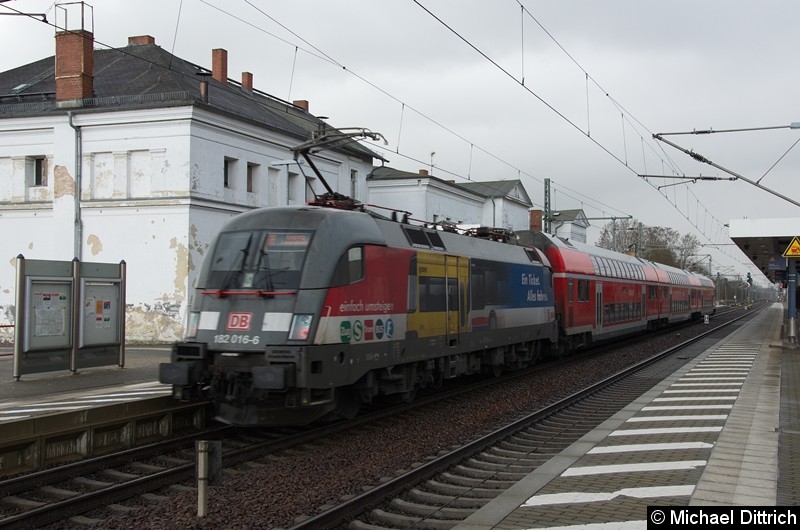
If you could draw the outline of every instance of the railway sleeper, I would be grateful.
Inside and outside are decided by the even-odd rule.
[[[370,519],[382,524],[389,524],[397,528],[412,528],[426,530],[449,530],[462,520],[453,520],[423,519],[424,518],[396,514],[382,510],[376,509],[371,512]]]
[[[408,498],[415,502],[422,503],[433,504],[443,506],[447,505],[455,508],[470,509],[474,511],[488,504],[489,498],[471,498],[462,496],[450,495],[446,495],[425,491],[415,488],[408,492]]]
[[[473,509],[465,508],[444,507],[437,505],[430,505],[406,501],[401,499],[393,499],[390,504],[392,508],[403,513],[438,519],[451,520],[464,520],[475,512]]]

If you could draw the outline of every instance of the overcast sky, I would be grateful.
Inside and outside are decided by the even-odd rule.
[[[521,179],[535,206],[543,207],[544,178],[551,179],[553,209],[583,208],[589,218],[631,216],[649,226],[668,226],[713,245],[705,248],[716,266],[757,273],[728,238],[726,223],[737,218],[800,218],[799,206],[742,180],[697,181],[651,178],[647,181],[638,175],[731,176],[651,137],[655,133],[782,127],[800,121],[800,70],[797,58],[800,4],[797,0],[675,0],[657,2],[644,0],[291,0],[94,0],[93,23],[96,47],[125,47],[129,36],[148,34],[165,50],[208,69],[214,47],[228,50],[229,78],[240,80],[242,71],[253,72],[255,88],[286,100],[309,99],[310,111],[338,127],[359,126],[384,134],[389,146],[374,146],[396,168],[411,171],[427,169],[440,178],[462,181]],[[664,137],[794,201],[800,201],[800,144],[800,128]],[[49,25],[25,16],[0,16],[0,72],[54,54],[54,23],[74,29],[81,24],[75,6],[59,10],[52,1],[13,0],[0,4],[0,12],[46,13]],[[593,219],[588,242],[595,243],[605,221]],[[85,25],[92,30],[92,10],[88,10]]]

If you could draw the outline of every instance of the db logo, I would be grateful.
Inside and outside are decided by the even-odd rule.
[[[226,329],[229,330],[240,330],[247,331],[250,329],[252,318],[252,313],[229,313]]]

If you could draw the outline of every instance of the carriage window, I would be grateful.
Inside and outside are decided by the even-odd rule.
[[[457,280],[453,278],[448,279],[437,277],[419,277],[419,308],[421,312],[443,312],[449,308],[457,308],[458,301]]]
[[[585,302],[589,301],[589,280],[582,280],[578,279],[578,302]]]

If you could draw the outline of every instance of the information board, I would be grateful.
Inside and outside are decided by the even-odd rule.
[[[28,309],[28,333],[26,337],[25,351],[52,348],[70,348],[72,336],[71,328],[72,286],[70,282],[66,281],[29,277],[28,299],[26,305]]]
[[[83,280],[82,288],[83,298],[83,308],[81,314],[81,330],[79,347],[98,345],[119,344],[119,292],[120,286],[119,282],[106,282]]]
[[[94,263],[81,263],[77,258],[70,261],[27,260],[20,254],[16,259],[17,275],[17,289],[15,318],[14,379],[18,380],[23,373],[36,373],[68,369],[75,373],[79,367],[100,366],[115,364],[124,367],[125,309],[126,266],[124,260],[118,264]]]

